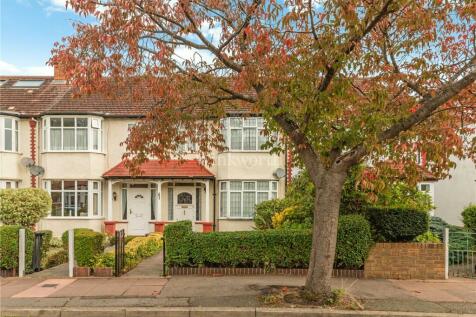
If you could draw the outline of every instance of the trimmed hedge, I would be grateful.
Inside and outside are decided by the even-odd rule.
[[[4,225],[0,227],[0,269],[18,269],[19,234],[19,230],[23,227],[19,225]],[[31,271],[34,237],[33,230],[26,228],[25,231],[25,249],[25,271]]]
[[[405,208],[381,207],[367,207],[364,212],[371,225],[374,235],[374,241],[397,242],[405,242],[414,240],[418,236],[428,231],[429,229],[429,216],[428,212]]]
[[[340,217],[338,226],[336,250],[335,261],[335,266],[350,269],[357,269],[363,266],[373,242],[372,237],[371,227],[366,218],[361,215],[354,214],[352,215],[345,215]]]
[[[74,255],[78,266],[87,267],[94,266],[95,258],[104,251],[103,242],[105,237],[102,233],[96,232],[90,229],[79,228],[74,230],[74,236],[75,240],[74,247]],[[68,231],[63,233],[62,238],[64,248],[67,250],[68,246]]]
[[[242,267],[261,267],[266,269],[283,268],[304,268],[308,266],[312,240],[312,234],[310,230],[285,230],[277,229],[233,232],[222,232],[202,233],[192,232],[192,226],[190,221],[181,221],[166,226],[165,231],[166,245],[166,265],[173,266]],[[336,255],[336,267],[357,268],[362,266],[367,256],[372,243],[370,226],[364,217],[356,215],[344,216],[339,219],[339,228]]]

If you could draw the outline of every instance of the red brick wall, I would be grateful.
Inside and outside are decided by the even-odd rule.
[[[365,263],[364,276],[367,278],[407,279],[445,279],[445,265],[444,244],[406,243],[377,243],[371,250]]]

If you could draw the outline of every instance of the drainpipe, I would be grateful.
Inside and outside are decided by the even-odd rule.
[[[216,181],[214,178],[213,185],[213,232],[217,231],[216,230]]]
[[[31,158],[35,164],[36,162],[36,129],[37,121],[33,118],[32,117],[29,121],[30,131],[30,152]],[[36,188],[36,176],[31,175],[31,186],[32,188]]]

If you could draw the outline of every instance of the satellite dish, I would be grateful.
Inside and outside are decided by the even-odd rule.
[[[20,161],[22,165],[28,168],[34,165],[34,161],[31,158],[27,157],[23,157]]]
[[[279,179],[285,177],[285,170],[283,168],[279,168],[274,171],[273,176]]]
[[[31,175],[35,176],[39,176],[43,175],[45,171],[43,167],[35,165],[34,165],[29,168],[30,170]]]

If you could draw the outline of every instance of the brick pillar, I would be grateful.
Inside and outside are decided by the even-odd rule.
[[[115,234],[116,226],[116,221],[106,221],[104,222],[105,226],[105,232],[106,234],[111,236]]]
[[[36,163],[36,124],[37,124],[36,120],[32,119],[29,120],[30,132],[30,156],[34,163]],[[31,175],[31,187],[34,188],[36,187],[36,176]]]
[[[287,156],[286,164],[288,165],[286,166],[287,172],[287,176],[286,174],[287,180],[287,184],[290,184],[292,179],[292,162],[293,158],[292,153],[289,149],[286,154]]]

